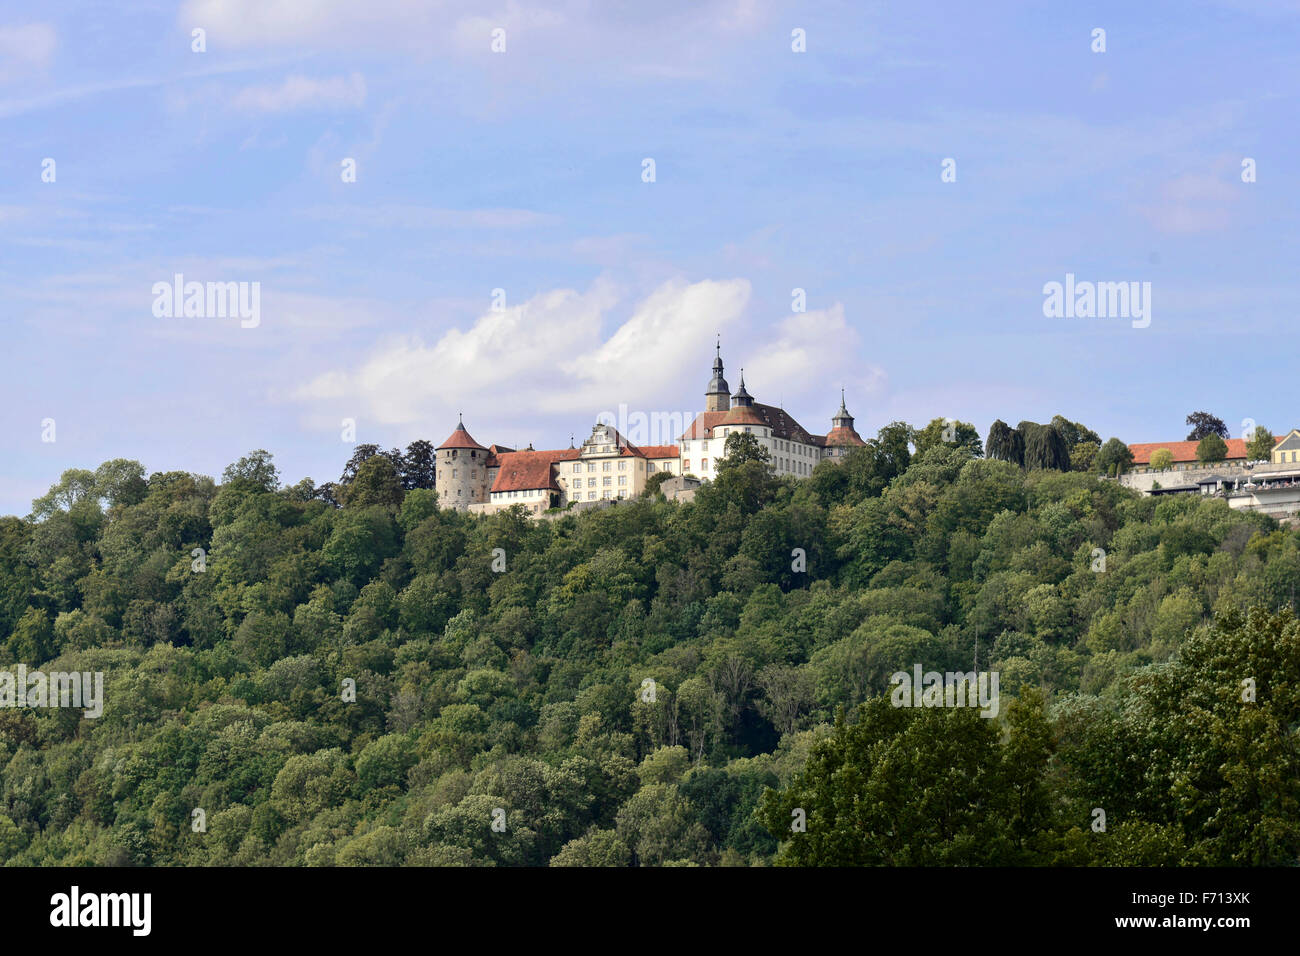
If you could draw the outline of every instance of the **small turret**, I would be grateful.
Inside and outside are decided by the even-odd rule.
[[[866,444],[854,428],[854,417],[847,411],[843,388],[840,407],[832,420],[833,427],[824,440],[825,457],[831,459],[843,458],[852,449]]]
[[[712,371],[712,375],[706,393],[706,411],[727,411],[730,407],[730,389],[724,377],[724,368],[720,353],[720,337],[719,335]]]
[[[734,404],[738,407],[752,407],[753,403],[753,397],[747,392],[744,381],[743,368],[742,368],[739,388],[734,397]]]

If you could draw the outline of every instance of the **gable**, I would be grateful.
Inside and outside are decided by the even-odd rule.
[[[1287,451],[1300,450],[1300,429],[1294,429],[1275,445],[1274,451]]]

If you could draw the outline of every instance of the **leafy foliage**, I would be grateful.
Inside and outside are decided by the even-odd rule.
[[[13,664],[104,673],[104,714],[93,719],[72,708],[0,708],[0,857],[12,865],[693,865],[793,863],[1026,864],[1269,864],[1297,862],[1300,627],[1291,615],[1300,568],[1300,533],[1200,496],[1148,499],[1089,474],[1001,459],[1011,429],[990,432],[988,459],[966,444],[926,443],[911,455],[908,425],[893,423],[839,463],[822,462],[806,481],[775,476],[742,438],[729,446],[718,475],[685,504],[652,495],[594,512],[531,521],[513,509],[486,518],[444,509],[386,453],[366,453],[327,501],[309,480],[285,486],[264,450],[231,464],[221,480],[118,463],[65,474],[27,519],[0,518],[0,637]],[[889,674],[913,667],[968,671],[975,662],[1000,673],[1004,707],[994,720],[955,710],[895,710],[887,700]],[[1095,806],[1111,820],[1105,834],[1088,827]],[[807,811],[807,833],[790,831],[792,809]],[[193,830],[193,810],[204,810],[206,831]]]
[[[1253,461],[1268,461],[1271,456],[1275,443],[1272,431],[1264,426],[1257,426],[1253,433],[1249,436],[1247,444],[1247,459]]]
[[[1230,437],[1230,433],[1225,423],[1218,417],[1203,411],[1190,413],[1186,420],[1186,424],[1193,427],[1185,440],[1190,441],[1199,441],[1211,435],[1217,436],[1225,441]]]
[[[1216,434],[1211,433],[1198,442],[1196,453],[1198,461],[1205,463],[1211,463],[1223,461],[1227,456],[1228,448],[1223,438]]]

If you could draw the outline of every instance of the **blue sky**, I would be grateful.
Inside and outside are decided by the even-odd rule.
[[[253,447],[272,450],[285,480],[335,480],[350,452],[340,423],[354,418],[357,439],[388,446],[447,437],[460,410],[479,441],[564,448],[605,410],[679,411],[700,408],[718,331],[733,388],[741,365],[756,400],[783,405],[811,431],[825,432],[843,386],[864,436],[892,420],[1044,421],[1059,413],[1129,442],[1183,439],[1187,413],[1206,408],[1239,432],[1247,417],[1281,431],[1300,425],[1291,383],[1300,156],[1296,118],[1300,0],[788,4],[741,0],[654,3],[197,0],[185,3],[64,3],[0,7],[0,279],[2,315],[0,513],[24,514],[63,470],[128,456],[148,468],[214,474]],[[1081,280],[1151,282],[1152,321],[1044,318],[1042,286],[1071,272]],[[155,318],[152,286],[179,273],[194,282],[260,282],[260,324],[244,329],[237,318]],[[806,289],[807,312],[791,312],[791,289]],[[1241,182],[1244,157],[1256,160],[1257,182]],[[940,181],[946,157],[956,160],[957,182]],[[793,29],[805,30],[807,53],[791,51]],[[343,159],[356,160],[357,182],[342,182]],[[493,29],[505,29],[505,53],[491,51]],[[205,30],[206,52],[193,52],[192,29]],[[1091,50],[1096,27],[1106,30],[1106,52]],[[655,159],[655,182],[642,182],[643,159]],[[55,442],[42,441],[42,420],[55,419]],[[55,182],[42,182],[44,159],[55,159]]]

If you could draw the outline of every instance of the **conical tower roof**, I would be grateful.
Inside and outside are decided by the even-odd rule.
[[[860,447],[866,444],[854,427],[854,418],[847,410],[842,388],[841,406],[832,420],[833,427],[825,437],[823,444],[826,448],[843,447]]]
[[[456,428],[444,442],[437,446],[437,450],[462,448],[469,449],[477,449],[486,451],[487,449],[476,441],[468,432],[463,424],[463,415]]]
[[[742,367],[739,389],[733,397],[734,401],[737,406],[752,406],[753,402],[753,398],[747,390],[744,382],[743,369]]]
[[[844,427],[853,428],[854,420],[852,415],[847,411],[845,402],[844,389],[842,389],[841,403],[840,408],[832,420],[835,427]]]

